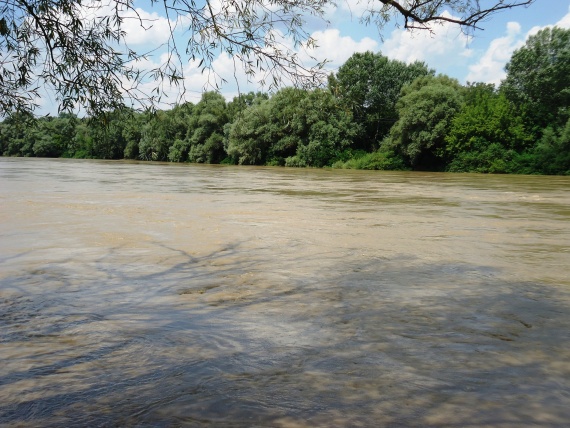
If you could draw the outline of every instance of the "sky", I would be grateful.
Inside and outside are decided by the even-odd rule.
[[[438,73],[445,74],[458,79],[460,83],[479,82],[499,84],[505,76],[504,68],[514,51],[524,45],[527,38],[547,26],[570,28],[570,0],[537,0],[528,7],[520,7],[495,14],[481,24],[483,28],[468,36],[462,33],[456,25],[448,24],[433,27],[434,33],[422,31],[411,32],[399,27],[397,21],[386,25],[380,33],[377,27],[360,23],[360,17],[366,4],[356,0],[340,0],[336,8],[328,8],[326,14],[327,22],[307,16],[305,30],[315,39],[318,46],[312,53],[319,60],[328,60],[327,70],[334,73],[354,52],[372,51],[408,63],[418,60],[425,62]],[[135,6],[142,17],[152,19],[152,27],[144,29],[136,24],[136,20],[125,21],[126,40],[136,51],[151,51],[168,35],[168,21],[161,13],[160,7],[152,8],[150,0],[135,0]],[[256,82],[248,82],[244,73],[234,70],[234,59],[225,53],[215,58],[213,64],[217,72],[228,81],[220,87],[220,91],[229,101],[240,92],[268,90]],[[185,65],[186,87],[185,100],[195,102],[199,101],[202,92],[208,88],[207,76],[199,72],[198,60]],[[42,101],[42,110],[50,110],[54,102],[48,99]],[[159,56],[149,58],[149,67],[159,62]]]

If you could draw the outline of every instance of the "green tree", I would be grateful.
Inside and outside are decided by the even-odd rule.
[[[176,106],[171,110],[163,112],[169,124],[167,126],[170,140],[170,144],[168,154],[168,160],[174,162],[183,162],[188,161],[188,154],[190,150],[190,143],[188,140],[188,134],[192,132],[193,128],[192,122],[195,107],[194,104],[188,102],[181,105]]]
[[[79,106],[94,114],[111,111],[137,100],[149,105],[161,100],[167,82],[184,86],[184,66],[191,60],[198,60],[203,71],[214,71],[215,57],[223,51],[241,65],[252,80],[258,70],[264,74],[268,83],[278,85],[283,76],[301,85],[314,84],[321,72],[322,62],[310,67],[303,63],[297,53],[299,47],[311,47],[315,42],[306,31],[305,16],[322,16],[333,2],[328,0],[273,0],[269,6],[264,0],[197,2],[193,0],[150,0],[168,19],[170,31],[163,62],[153,70],[137,69],[137,60],[146,58],[144,54],[132,50],[126,42],[125,22],[139,22],[142,29],[154,24],[140,14],[134,0],[112,0],[108,2],[87,2],[80,0],[9,0],[0,5],[0,116],[14,110],[32,110],[42,87],[53,88],[61,109],[73,109]],[[393,15],[404,16],[404,28],[430,29],[435,22],[451,22],[467,29],[474,28],[491,13],[530,3],[534,0],[495,0],[482,6],[480,0],[369,0],[369,6],[363,20],[382,27]],[[150,82],[156,83],[154,91],[144,93],[140,89]],[[291,38],[290,48],[278,37],[279,32]],[[177,32],[184,34],[186,39],[179,48]]]
[[[30,129],[31,137],[34,141],[32,148],[35,156],[40,157],[59,157],[64,155],[70,156],[70,151],[73,150],[73,145],[77,122],[77,118],[74,114],[63,113],[55,118],[50,117],[40,118],[36,123],[36,127]]]
[[[295,88],[284,88],[274,95],[269,102],[270,105],[269,126],[265,129],[268,134],[265,138],[271,141],[269,148],[267,161],[272,164],[283,165],[288,157],[294,156],[299,146],[307,136],[308,131],[307,126],[307,111],[301,106],[309,95],[309,91]]]
[[[107,114],[104,121],[92,120],[88,121],[90,132],[89,138],[91,145],[92,156],[101,159],[120,159],[124,158],[127,144],[125,130],[130,122],[137,113],[133,109],[127,108],[119,108]]]
[[[124,125],[122,130],[122,134],[125,141],[125,147],[123,155],[125,159],[139,159],[140,155],[139,151],[139,147],[142,137],[144,127],[151,119],[152,115],[148,112],[140,113],[131,110],[131,114],[127,115],[124,121]]]
[[[95,156],[93,144],[93,136],[90,128],[88,124],[88,120],[84,119],[78,121],[78,123],[75,129],[75,134],[69,149],[69,156],[76,158],[92,158]]]
[[[158,111],[150,116],[150,120],[141,128],[141,137],[138,149],[140,160],[159,161],[166,161],[168,157],[170,146],[176,139],[175,132],[176,128],[167,112],[163,111]]]
[[[310,92],[299,104],[299,115],[304,114],[303,122],[305,127],[299,134],[299,143],[297,147],[295,156],[286,159],[286,164],[293,166],[308,166],[317,167],[330,166],[336,161],[343,159],[351,155],[347,152],[352,146],[357,133],[351,112],[347,111],[339,104],[337,99],[328,91],[318,89]]]
[[[190,122],[193,116],[194,106],[190,103],[186,103],[169,110],[162,110],[152,113],[146,113],[142,115],[129,115],[130,120],[124,121],[122,125],[123,129],[122,134],[126,144],[124,151],[124,156],[130,158],[135,158],[137,155],[140,160],[167,161],[171,155],[171,148],[177,141],[185,139],[190,129]],[[174,158],[173,154],[172,161],[183,161],[187,158],[182,159]],[[135,145],[138,139],[138,147]]]
[[[306,113],[300,106],[301,102],[308,96],[308,91],[289,87],[279,91],[268,100],[255,103],[245,111],[243,115],[238,115],[230,129],[229,134],[227,151],[237,164],[271,164],[284,165],[286,157],[294,156],[306,133]]]
[[[234,99],[227,104],[227,110],[228,122],[232,122],[241,114],[248,108],[255,104],[265,100],[269,100],[269,96],[267,93],[259,92],[250,92],[246,94],[241,94],[233,98]]]
[[[351,113],[340,106],[336,98],[328,91],[318,89],[311,91],[292,88],[285,88],[266,101],[254,104],[235,120],[230,129],[227,150],[236,163],[245,164],[263,164],[297,166],[325,166],[342,157],[345,151],[351,146],[355,133],[355,129]]]
[[[236,118],[227,132],[228,137],[225,148],[228,155],[232,160],[233,163],[247,165],[265,164],[270,146],[272,141],[270,115],[271,105],[269,99],[252,105]]]
[[[0,145],[2,156],[33,156],[33,140],[31,140],[29,131],[35,128],[37,121],[30,112],[19,112],[6,118],[0,125]]]
[[[475,84],[467,87],[465,91],[465,103],[458,114],[454,117],[449,132],[445,138],[446,144],[445,152],[451,162],[450,171],[467,171],[490,172],[501,158],[512,158],[513,153],[520,153],[531,145],[532,139],[525,128],[523,119],[517,112],[515,108],[505,97],[503,93],[497,93],[493,85]],[[503,147],[503,156],[498,156],[499,152],[498,147]],[[492,144],[493,148],[489,149]]]
[[[246,94],[241,94],[233,98],[234,99],[227,104],[227,114],[228,120],[223,129],[224,138],[223,143],[225,152],[227,156],[223,161],[225,163],[238,163],[238,157],[230,155],[228,152],[230,146],[230,136],[233,124],[238,120],[242,120],[245,113],[250,109],[269,99],[269,95],[267,93],[257,92],[258,93],[250,92]]]
[[[541,139],[531,152],[532,158],[532,172],[539,172],[545,174],[561,174],[570,175],[570,118],[562,129],[556,130],[551,127],[546,128]]]
[[[329,88],[346,108],[352,112],[355,121],[361,131],[358,141],[358,148],[365,150],[372,150],[378,148],[379,143],[387,134],[397,119],[396,104],[399,98],[401,88],[418,77],[435,73],[422,62],[415,62],[408,65],[400,61],[389,59],[379,53],[366,52],[364,53],[355,53],[341,66],[336,74],[329,77]]]
[[[410,84],[402,88],[401,96],[396,106],[399,118],[391,130],[389,135],[384,143],[386,149],[391,149],[403,155],[414,169],[439,169],[443,168],[446,152],[445,141],[451,127],[452,120],[462,107],[463,101],[463,88],[456,80],[445,76],[440,75],[436,77],[430,76],[420,77]]]
[[[207,92],[202,95],[201,101],[194,107],[193,112],[190,118],[189,128],[187,139],[189,147],[188,156],[188,160],[192,162],[205,163],[219,163],[225,156],[224,143],[224,126],[228,120],[227,113],[226,102],[224,98],[221,94],[214,92]]]
[[[63,155],[69,156],[69,152],[73,149],[74,141],[78,119],[73,114],[62,114],[58,117],[44,117],[36,120],[28,113],[19,113],[7,118],[0,126],[0,138],[1,154],[5,156],[59,157]]]
[[[530,36],[524,46],[515,51],[510,61],[506,66],[507,76],[502,84],[501,89],[512,102],[523,109],[538,134],[541,129],[551,126],[564,126],[570,115],[570,29],[564,29],[555,27],[542,29],[537,34]]]

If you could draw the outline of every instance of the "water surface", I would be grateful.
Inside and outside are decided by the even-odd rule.
[[[148,163],[0,158],[0,425],[7,426],[396,426],[565,426],[570,419],[570,177],[556,177],[377,172],[180,165]]]

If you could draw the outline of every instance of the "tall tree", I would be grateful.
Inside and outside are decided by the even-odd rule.
[[[452,156],[463,152],[480,151],[485,149],[489,144],[496,143],[500,144],[506,148],[521,151],[529,146],[531,140],[525,129],[522,117],[515,112],[515,107],[505,98],[504,94],[496,92],[493,85],[479,84],[472,84],[465,89],[465,103],[461,110],[453,120],[452,125],[446,139],[446,152]]]
[[[106,122],[93,121],[90,125],[90,129],[92,149],[93,156],[102,159],[123,159],[127,143],[124,134],[125,127],[134,112],[130,109],[116,109],[108,114]]]
[[[321,89],[310,91],[292,88],[284,88],[268,100],[253,105],[235,120],[230,129],[227,150],[236,163],[245,164],[265,164],[295,166],[311,166],[320,167],[328,165],[342,156],[343,152],[351,146],[355,133],[355,127],[352,121],[352,114],[340,106],[336,98],[328,91]]]
[[[308,91],[289,87],[279,91],[268,100],[262,100],[251,105],[242,115],[238,115],[230,128],[227,149],[230,156],[239,164],[264,164],[269,163],[284,164],[285,158],[295,155],[297,148],[307,133],[306,112],[299,106],[308,95]]]
[[[515,52],[506,67],[507,76],[502,84],[501,88],[510,100],[517,105],[522,107],[534,126],[539,130],[551,125],[559,127],[564,125],[570,116],[570,29],[564,29],[555,27],[544,29],[529,37],[525,45]]]
[[[359,126],[359,148],[366,150],[377,149],[379,143],[397,120],[396,103],[399,98],[401,88],[418,77],[435,73],[422,62],[415,62],[409,65],[397,60],[391,60],[379,53],[366,52],[353,54],[339,69],[335,75],[329,77],[329,88],[339,99],[342,105],[351,111],[355,121]]]
[[[205,163],[218,163],[225,157],[225,153],[223,144],[224,138],[224,126],[227,122],[227,118],[226,103],[224,98],[221,94],[214,92],[207,92],[202,95],[202,99],[194,108],[189,125],[189,131],[187,137],[190,147],[188,155],[188,160],[192,162]]]
[[[0,123],[0,154],[3,156],[33,156],[33,151],[32,149],[34,142],[29,140],[29,131],[37,128],[37,120],[30,112],[19,112],[8,117]]]
[[[452,171],[489,172],[507,172],[506,168],[512,158],[529,147],[533,140],[526,130],[523,120],[513,104],[508,101],[503,93],[499,93],[495,90],[494,85],[478,84],[468,85],[465,91],[465,103],[458,114],[453,119],[449,132],[445,138],[446,145],[445,152],[448,163],[447,168]]]
[[[347,149],[352,148],[357,128],[353,122],[352,113],[346,110],[340,106],[337,99],[328,91],[317,89],[310,92],[308,96],[299,103],[299,110],[304,116],[305,129],[301,132],[300,137],[301,144],[298,145],[295,156],[286,159],[286,164],[293,166],[308,166],[317,167],[330,166],[334,162],[345,157]]]
[[[138,148],[138,157],[143,160],[164,161],[168,160],[170,145],[178,139],[184,137],[176,134],[179,130],[168,111],[157,111],[141,129],[141,137]]]
[[[264,100],[252,105],[236,118],[227,131],[228,136],[225,145],[226,151],[235,164],[251,165],[264,164],[267,159],[269,148],[272,142],[272,136],[271,132],[272,124],[270,119],[271,105],[269,100]]]
[[[168,19],[169,37],[165,46],[166,60],[157,67],[146,72],[138,67],[136,61],[146,59],[144,53],[133,51],[127,43],[126,23],[136,21],[143,29],[153,25],[152,20],[144,17],[135,6],[135,0],[108,0],[87,2],[83,0],[5,0],[0,5],[0,116],[15,109],[32,110],[41,88],[47,85],[54,90],[61,109],[74,109],[81,106],[91,113],[110,111],[136,100],[149,105],[159,101],[170,83],[184,86],[184,68],[190,59],[198,61],[202,70],[215,72],[214,63],[218,54],[225,53],[242,66],[246,74],[252,78],[260,71],[262,80],[277,85],[284,76],[300,84],[313,84],[318,77],[323,63],[308,66],[301,61],[298,53],[300,48],[313,46],[315,42],[305,30],[305,16],[314,15],[322,17],[327,7],[335,3],[331,0],[237,0],[206,1],[182,0],[149,0]],[[445,21],[470,29],[475,28],[492,13],[518,6],[530,4],[533,0],[495,0],[481,4],[480,0],[369,0],[369,9],[363,20],[382,27],[394,15],[404,17],[404,27],[428,29],[435,23]],[[155,82],[154,90],[146,93],[143,88],[150,82]],[[186,41],[179,45],[176,35],[180,30]],[[283,40],[282,33],[293,40],[291,44]]]
[[[227,104],[227,108],[228,120],[230,123],[232,122],[249,107],[264,100],[268,100],[270,96],[266,93],[258,92],[250,92],[246,94],[240,94]]]
[[[387,148],[391,148],[405,157],[414,169],[442,169],[445,157],[445,139],[449,132],[454,117],[461,109],[463,102],[462,86],[454,79],[441,75],[436,77],[430,76],[420,77],[409,85],[402,88],[401,97],[397,104],[399,119],[392,128],[385,142]]]
[[[533,170],[530,172],[539,172],[545,174],[557,174],[570,175],[570,118],[565,125],[556,132],[553,128],[549,127],[545,129],[541,139],[532,152]]]

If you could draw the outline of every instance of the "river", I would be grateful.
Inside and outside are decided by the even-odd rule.
[[[558,427],[570,423],[570,177],[519,176],[297,169],[123,162],[0,158],[0,426],[149,426],[314,427],[429,426]]]

